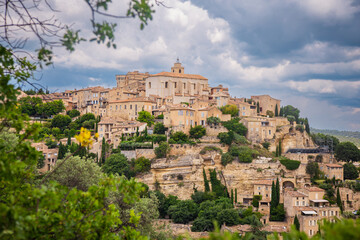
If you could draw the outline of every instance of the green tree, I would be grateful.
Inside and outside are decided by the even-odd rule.
[[[58,165],[62,164],[60,168],[49,177],[49,180],[54,180],[61,184],[61,185],[66,186],[69,188],[76,188],[79,190],[86,191],[93,185],[99,184],[100,180],[104,178],[104,174],[102,172],[100,167],[92,160],[84,158],[81,158],[78,156],[69,157],[63,164],[61,163],[65,160],[58,160],[55,166],[55,169]]]
[[[225,166],[230,163],[234,160],[234,158],[229,152],[227,153],[222,154],[221,159],[221,163],[224,167]]]
[[[256,105],[257,113],[259,114],[260,113],[260,109],[259,102],[257,102]]]
[[[271,205],[270,203],[271,208],[273,208],[277,207],[278,201],[277,197],[278,199],[278,197],[275,184],[273,180],[272,184],[271,193]]]
[[[170,149],[170,148],[167,142],[161,142],[158,147],[156,147],[154,151],[157,158],[166,158],[168,153],[169,153]]]
[[[156,134],[165,134],[165,133],[167,129],[164,125],[163,123],[156,123],[154,126],[153,133]]]
[[[298,230],[299,232],[300,228],[300,223],[298,219],[297,215],[295,215],[294,222],[294,223],[296,230]]]
[[[71,136],[69,134],[67,141],[67,146],[70,146],[71,144]]]
[[[252,206],[256,207],[257,209],[259,207],[259,203],[262,199],[262,195],[254,195],[253,198],[252,202]]]
[[[229,114],[233,117],[235,117],[239,115],[239,110],[237,106],[235,105],[227,105],[220,108],[220,110],[221,110],[223,114]]]
[[[299,123],[298,120],[299,120],[300,110],[290,105],[288,105],[283,107],[282,108],[282,115],[286,117],[291,116],[295,117],[294,118],[294,122],[295,120],[298,124]]]
[[[310,133],[310,128],[308,118],[305,118],[305,124],[304,122],[305,126],[305,130],[309,135]]]
[[[229,146],[233,143],[235,136],[233,131],[228,131],[230,132],[223,132],[218,134],[217,138],[221,139],[220,140],[220,143],[223,143],[229,145]]]
[[[335,156],[338,161],[344,161],[348,162],[353,161],[360,161],[360,151],[353,143],[349,142],[343,142],[339,144],[338,144],[335,149]]]
[[[340,209],[341,213],[343,212],[343,205],[341,200],[340,191],[339,193],[339,188],[337,188],[337,195],[336,200],[337,204]]]
[[[228,197],[228,193],[226,188],[217,177],[216,169],[213,170],[209,169],[210,175],[210,179],[212,191],[213,192],[215,193],[217,197]]]
[[[207,180],[207,178],[206,173],[204,167],[203,169],[203,173],[205,192],[210,192],[209,180]]]
[[[184,201],[180,201],[174,205],[170,206],[168,210],[168,213],[172,220],[176,223],[180,223],[184,224],[188,223],[196,218],[198,213],[198,208],[194,201],[190,200],[182,200]]]
[[[230,199],[231,197],[231,202],[234,203],[234,192],[232,188],[231,190],[231,195]]]
[[[274,116],[274,112],[273,112],[269,110],[267,110],[266,113],[266,115],[270,117],[271,118],[275,117]]]
[[[170,135],[170,140],[171,138],[174,142],[175,143],[184,144],[182,143],[187,143],[189,141],[189,137],[183,132],[179,131],[177,132],[176,132]]]
[[[51,121],[51,125],[52,127],[56,127],[62,130],[63,131],[71,122],[71,118],[67,115],[56,115]]]
[[[349,180],[357,179],[359,177],[359,173],[356,167],[351,163],[347,163],[343,165],[344,173],[344,179],[351,179]]]
[[[237,188],[235,188],[235,200],[234,198],[236,204],[237,202]]]
[[[276,103],[275,110],[275,117],[278,117],[279,115],[278,105]]]
[[[60,142],[59,146],[58,155],[58,159],[62,159],[64,158],[67,151],[67,147],[62,144],[62,142]]]
[[[318,179],[320,174],[320,170],[319,166],[317,162],[309,161],[306,166],[306,173],[308,173],[309,174],[311,178]]]
[[[130,166],[128,160],[125,155],[124,155],[120,153],[116,153],[118,154],[113,154],[108,158],[106,160],[103,166],[102,167],[103,171],[108,174],[116,174],[123,175],[129,178],[130,177]]]
[[[101,163],[105,163],[106,157],[106,142],[104,136],[102,140],[101,150],[101,154],[100,161]]]
[[[262,145],[265,149],[269,150],[270,144],[271,146],[270,142],[263,142]]]
[[[194,127],[193,128],[192,126],[189,132],[190,133],[190,137],[193,138],[198,139],[206,135],[206,131],[205,127],[204,127],[200,125]]]
[[[72,110],[67,111],[67,115],[71,117],[72,118],[79,116],[80,116],[80,112],[78,110],[74,109]]]
[[[241,120],[238,118],[234,118],[228,121],[222,122],[222,125],[230,131],[232,131],[240,135],[245,136],[247,133],[247,129],[243,124],[239,122]]]
[[[138,117],[137,119],[138,121],[147,123],[150,128],[154,122],[155,117],[151,115],[152,114],[146,111],[141,111],[138,113]]]
[[[220,124],[221,122],[220,118],[211,116],[212,117],[208,117],[206,121],[208,125],[212,126],[216,126]]]
[[[151,161],[148,159],[142,156],[134,161],[134,169],[135,173],[142,173],[150,171],[151,167]]]

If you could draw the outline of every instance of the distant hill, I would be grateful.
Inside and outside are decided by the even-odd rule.
[[[336,130],[320,129],[310,128],[311,133],[320,133],[333,136],[338,138],[341,142],[345,142],[348,141],[354,143],[359,149],[360,147],[360,132],[358,131],[342,131]]]

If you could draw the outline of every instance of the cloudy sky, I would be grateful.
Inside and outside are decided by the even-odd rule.
[[[139,20],[121,20],[118,24],[116,36],[117,49],[108,49],[104,46],[91,43],[81,43],[72,54],[60,49],[55,50],[56,56],[54,65],[41,73],[41,83],[53,91],[99,85],[111,87],[115,86],[115,75],[137,70],[144,72],[157,73],[161,71],[169,71],[178,56],[185,69],[185,73],[200,74],[208,78],[211,86],[222,84],[229,87],[231,95],[241,97],[248,97],[252,95],[267,94],[282,100],[282,105],[290,104],[299,108],[303,117],[308,117],[312,127],[324,129],[360,130],[360,1],[352,0],[226,0],[196,0],[192,1],[164,0],[164,4],[168,7],[155,6],[154,18],[143,31],[139,30]],[[83,0],[54,1],[56,8],[62,12],[57,14],[62,22],[71,23],[86,36],[90,33],[89,11]],[[118,13],[126,12],[127,0],[113,8]]]

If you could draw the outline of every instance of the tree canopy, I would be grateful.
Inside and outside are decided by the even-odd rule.
[[[353,161],[360,161],[360,151],[353,143],[349,142],[343,142],[339,144],[338,144],[335,149],[335,156],[338,161],[344,161],[348,162]]]

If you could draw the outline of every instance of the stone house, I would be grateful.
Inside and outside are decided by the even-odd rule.
[[[259,108],[260,114],[265,116],[267,115],[266,112],[268,111],[272,111],[275,115],[275,111],[276,105],[278,109],[278,113],[280,113],[281,100],[275,99],[268,95],[260,95],[258,96],[251,96],[251,99],[256,102],[259,102]]]
[[[51,170],[55,165],[57,160],[58,154],[58,148],[49,149],[45,143],[44,142],[40,142],[38,143],[32,143],[31,146],[35,148],[38,151],[42,152],[42,153],[44,157],[44,166],[40,169],[38,170],[42,173],[44,173]]]
[[[343,172],[343,166],[340,164],[332,164],[328,163],[330,164],[321,164],[320,166],[320,170],[322,170],[327,178],[331,179],[335,177],[335,179],[339,179],[343,181],[344,179]]]
[[[277,119],[258,116],[256,117],[249,117],[241,119],[240,122],[243,123],[248,130],[246,138],[247,137],[250,141],[255,142],[259,142],[257,143],[263,142],[266,140],[270,140],[274,138],[276,130],[276,120]]]

